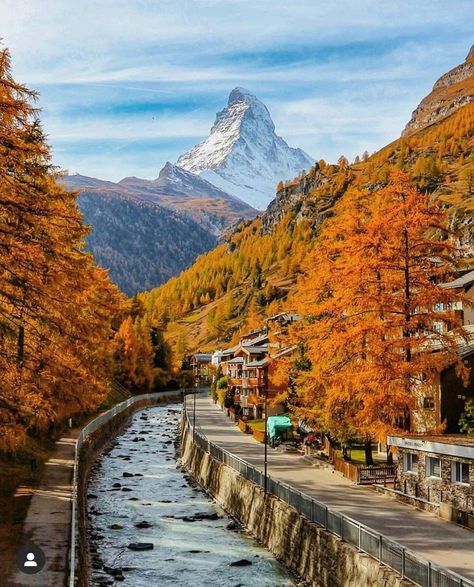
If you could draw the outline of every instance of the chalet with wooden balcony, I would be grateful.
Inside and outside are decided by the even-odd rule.
[[[462,274],[454,280],[450,282],[442,284],[441,287],[448,289],[454,289],[464,294],[468,301],[468,305],[459,301],[454,307],[454,311],[460,315],[463,325],[467,326],[474,326],[474,270]]]
[[[460,354],[464,363],[470,370],[469,383],[465,386],[458,376],[454,367],[448,368],[439,373],[430,386],[423,385],[423,392],[417,395],[416,400],[417,404],[412,413],[412,423],[413,431],[417,433],[426,433],[444,426],[445,432],[451,434],[459,433],[459,420],[467,401],[474,398],[474,271],[469,271],[461,275],[451,282],[441,284],[442,288],[456,289],[467,298],[467,303],[457,302],[453,308],[460,318],[469,339],[464,342],[460,350]],[[438,311],[444,311],[443,304],[439,304]]]
[[[269,343],[269,330],[278,337],[278,333],[283,333],[289,324],[299,319],[298,315],[283,312],[267,319],[266,323],[264,328],[254,330],[242,336],[238,344],[230,348],[220,351],[220,363],[223,373],[227,377],[229,388],[233,394],[235,404],[239,405],[244,418],[257,419],[264,417],[265,399],[268,399],[269,413],[278,413],[282,410],[272,403],[274,396],[282,390],[276,384],[272,383],[272,378],[275,368],[275,361],[293,351],[294,347],[283,349],[278,341]]]
[[[195,379],[198,384],[205,384],[210,382],[211,372],[210,364],[211,366],[212,355],[208,353],[204,353],[198,352],[191,356],[190,365]]]

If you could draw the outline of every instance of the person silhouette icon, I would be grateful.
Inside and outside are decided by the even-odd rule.
[[[27,560],[25,562],[23,566],[26,567],[36,567],[38,566],[35,560],[35,554],[31,552],[28,552],[26,556]]]
[[[45,554],[41,548],[34,544],[30,543],[20,547],[17,551],[15,559],[18,570],[22,573],[30,575],[36,574],[41,572],[45,566],[46,562]]]

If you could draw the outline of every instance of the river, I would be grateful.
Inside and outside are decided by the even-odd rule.
[[[197,487],[187,481],[185,474],[177,468],[175,448],[181,404],[150,408],[134,415],[131,424],[109,447],[93,467],[88,490],[89,540],[92,557],[91,586],[123,584],[135,587],[199,586],[240,587],[282,587],[299,584],[295,577],[267,551],[243,531],[227,528],[233,525],[232,520]],[[153,546],[153,550],[133,551],[128,548],[131,543],[147,543]],[[236,561],[245,561],[246,566],[229,566]]]

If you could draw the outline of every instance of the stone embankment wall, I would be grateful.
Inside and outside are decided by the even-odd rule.
[[[77,564],[77,587],[87,587],[90,567],[90,561],[87,537],[87,489],[90,471],[94,462],[105,446],[125,429],[134,413],[144,408],[176,402],[182,400],[182,395],[180,391],[159,395],[151,399],[145,399],[130,406],[122,412],[118,413],[114,418],[107,422],[87,438],[81,449],[78,460],[78,470],[77,505],[78,527],[76,551],[78,559]]]
[[[403,580],[399,575],[335,536],[326,530],[311,522],[286,503],[272,496],[265,497],[262,489],[238,474],[235,470],[215,460],[206,452],[192,442],[192,435],[183,426],[181,442],[181,460],[183,465],[199,484],[212,495],[225,511],[234,517],[281,561],[296,574],[315,587],[407,587],[412,584]]]

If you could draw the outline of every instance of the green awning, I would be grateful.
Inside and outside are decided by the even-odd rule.
[[[267,421],[267,433],[271,442],[279,438],[283,435],[288,431],[293,429],[293,425],[289,417],[285,416],[270,416]]]

